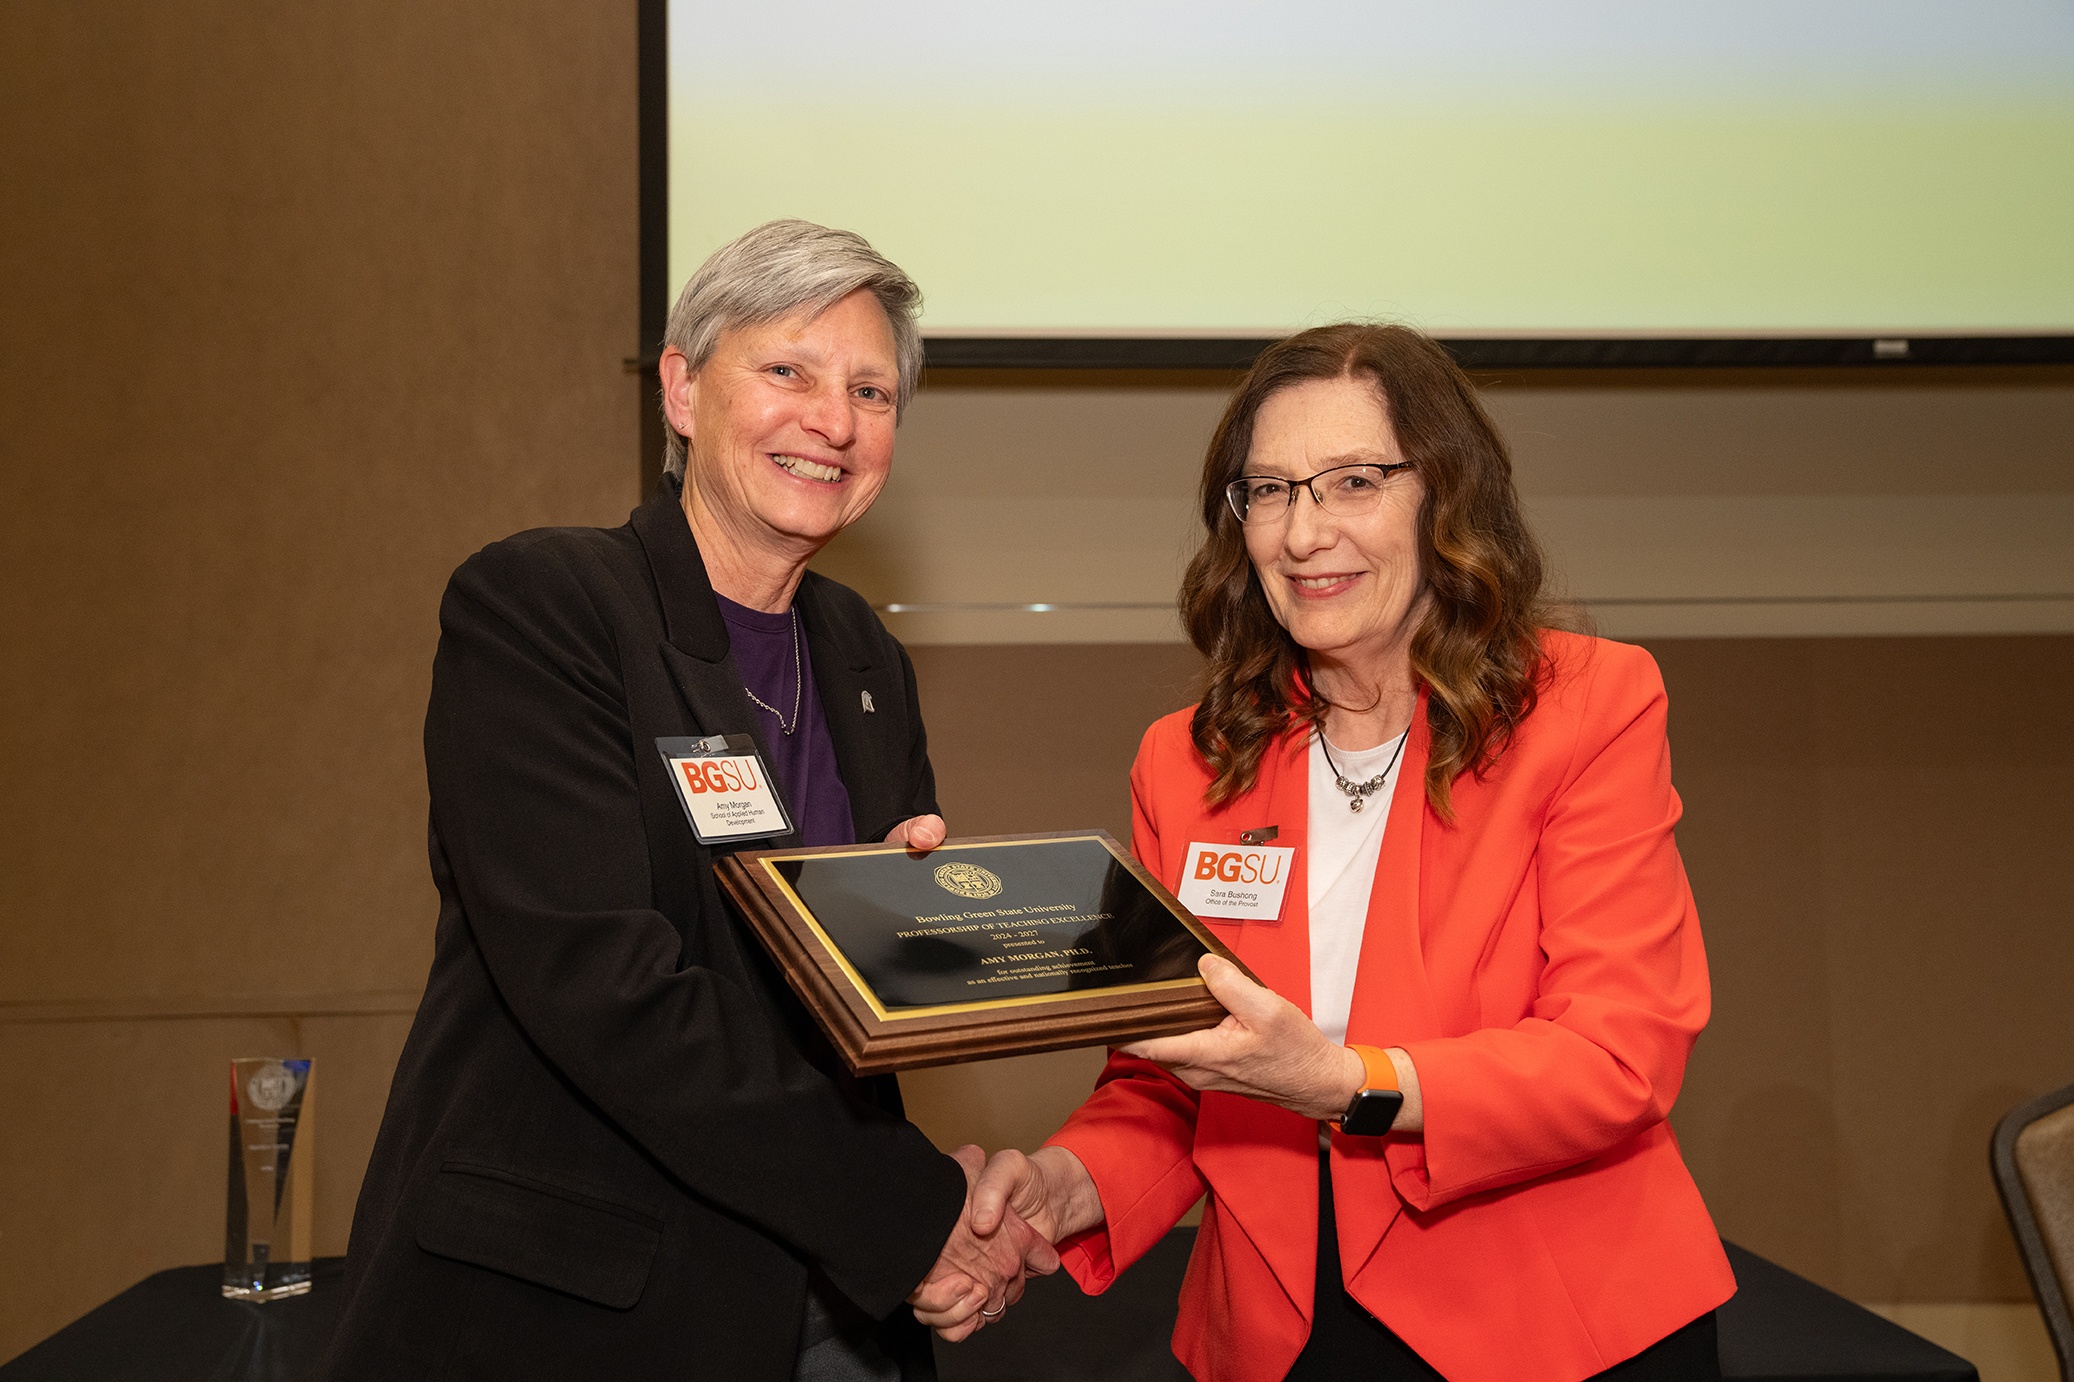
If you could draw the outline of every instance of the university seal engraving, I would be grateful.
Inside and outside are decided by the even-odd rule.
[[[968,899],[982,900],[994,897],[1002,891],[1003,885],[1001,879],[991,871],[971,863],[956,861],[943,864],[934,871],[935,881],[947,891]]]
[[[276,1112],[285,1106],[295,1094],[297,1081],[294,1074],[279,1062],[270,1062],[252,1075],[246,1085],[246,1094],[252,1106],[269,1113]]]

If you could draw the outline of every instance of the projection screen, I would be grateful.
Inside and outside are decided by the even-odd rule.
[[[678,0],[669,5],[670,293],[715,245],[763,219],[794,215],[861,230],[925,285],[930,335],[1269,335],[1343,315],[1389,316],[1443,335],[2062,333],[2074,331],[2074,5],[2061,0],[1755,0],[1729,5],[1673,0],[1472,0],[1446,5],[1334,0],[1121,0],[990,6],[913,0],[856,7],[812,0],[772,7]]]

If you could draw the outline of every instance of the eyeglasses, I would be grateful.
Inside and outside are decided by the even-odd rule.
[[[1372,511],[1380,501],[1387,478],[1394,473],[1414,467],[1413,461],[1390,464],[1355,464],[1333,467],[1301,480],[1267,476],[1242,476],[1225,487],[1229,506],[1243,525],[1275,522],[1290,514],[1296,490],[1305,488],[1324,512],[1341,517],[1355,517]]]

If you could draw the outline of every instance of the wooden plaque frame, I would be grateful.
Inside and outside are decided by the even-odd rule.
[[[1183,1033],[1218,1024],[1226,1014],[1198,977],[1047,995],[1015,997],[891,1012],[880,1006],[803,905],[765,862],[846,854],[900,852],[898,846],[867,844],[841,847],[746,851],[727,856],[715,865],[722,886],[850,1069],[860,1076]],[[1210,952],[1238,964],[1236,957],[1105,831],[1084,831],[960,838],[945,841],[945,847],[1097,839]]]

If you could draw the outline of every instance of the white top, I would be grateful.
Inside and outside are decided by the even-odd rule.
[[[1402,761],[1403,734],[1370,750],[1348,752],[1332,745],[1330,755],[1348,781],[1362,784],[1389,766],[1385,782],[1364,800],[1360,811],[1350,810],[1350,798],[1337,787],[1332,766],[1327,761],[1322,733],[1313,736],[1308,763],[1308,881],[1311,1007],[1312,1018],[1330,1040],[1344,1045],[1366,917],[1390,807]]]

